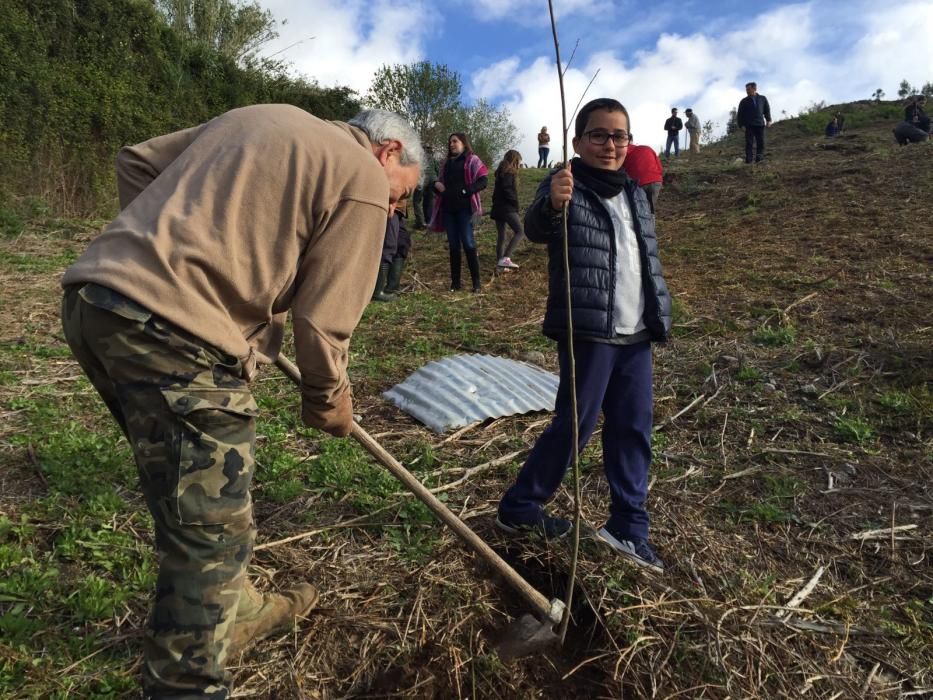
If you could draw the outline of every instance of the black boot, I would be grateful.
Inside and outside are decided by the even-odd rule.
[[[375,301],[386,302],[395,300],[395,295],[385,293],[385,291],[390,265],[388,262],[381,262],[380,265],[375,289],[372,298]]]
[[[472,249],[465,249],[465,253],[468,265],[470,270],[472,282],[472,291],[475,293],[481,291],[480,273],[479,266],[479,262],[477,250],[474,248]]]
[[[459,250],[450,250],[449,252],[451,275],[451,282],[450,291],[456,291],[461,289],[461,283],[460,279],[461,275],[461,256]]]
[[[385,288],[385,293],[392,294],[397,294],[400,290],[400,283],[407,258],[399,257],[395,257],[390,265]]]

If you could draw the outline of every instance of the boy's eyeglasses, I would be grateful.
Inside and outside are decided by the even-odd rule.
[[[631,136],[628,132],[624,131],[609,132],[605,130],[598,130],[585,131],[583,135],[587,137],[592,145],[605,145],[610,138],[610,136],[615,146],[623,146],[630,142]]]

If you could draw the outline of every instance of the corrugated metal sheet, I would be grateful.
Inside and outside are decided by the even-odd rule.
[[[383,396],[427,426],[439,433],[489,418],[545,410],[553,410],[559,381],[557,376],[528,363],[487,355],[470,354],[446,357],[418,369],[403,382],[384,392]]]

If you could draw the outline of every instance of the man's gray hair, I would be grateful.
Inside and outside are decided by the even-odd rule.
[[[390,140],[397,140],[401,142],[402,148],[400,163],[404,166],[416,165],[423,170],[424,160],[424,153],[418,134],[405,118],[393,112],[383,110],[374,109],[362,111],[347,122],[364,131],[374,144],[380,144]]]

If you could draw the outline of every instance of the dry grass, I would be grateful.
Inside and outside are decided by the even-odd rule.
[[[735,164],[737,142],[707,148],[698,162],[672,164],[661,199],[658,226],[667,279],[678,302],[674,340],[656,351],[656,454],[649,499],[653,536],[669,566],[664,576],[646,575],[619,561],[590,538],[584,541],[571,635],[564,648],[505,666],[491,650],[509,619],[527,610],[520,600],[449,534],[419,517],[402,516],[408,497],[383,491],[364,506],[358,499],[370,476],[342,494],[307,484],[300,496],[277,502],[263,497],[274,481],[260,470],[256,501],[261,543],[313,530],[311,537],[257,551],[252,568],[260,586],[274,587],[307,577],[323,589],[322,606],[290,634],[261,643],[233,662],[238,698],[452,697],[865,698],[921,697],[933,691],[933,466],[931,377],[933,182],[929,147],[888,148],[888,125],[857,129],[825,151],[822,140],[800,135],[789,122],[769,131],[772,158],[756,169]],[[407,296],[394,304],[370,308],[355,339],[352,376],[363,425],[433,487],[460,478],[464,469],[530,447],[546,423],[546,415],[503,418],[450,437],[434,435],[384,402],[379,393],[437,355],[462,350],[516,356],[542,350],[549,369],[556,365],[538,331],[546,286],[545,251],[526,246],[515,256],[521,272],[488,279],[482,295],[450,295],[446,290],[446,251],[437,237],[417,233]],[[40,443],[33,452],[11,439],[27,430],[38,380],[51,398],[67,402],[82,385],[80,422],[95,431],[107,423],[67,358],[10,351],[44,338],[58,348],[56,271],[18,272],[4,262],[0,332],[8,357],[0,368],[15,380],[0,385],[4,477],[0,508],[11,521],[48,493]],[[491,528],[495,504],[520,462],[520,456],[448,491],[449,505],[548,596],[562,595],[569,564],[567,547],[506,541]],[[43,671],[60,674],[52,683],[34,677],[14,694],[91,686],[106,673],[134,674],[146,597],[138,595],[95,625],[97,660],[55,659]],[[591,528],[601,525],[609,499],[596,435],[584,456],[583,515]],[[47,257],[73,245],[36,234],[1,243],[4,252]],[[145,544],[149,537],[137,494],[124,488],[128,509],[113,526]],[[329,439],[287,428],[281,449],[319,457]],[[287,382],[269,371],[257,385],[257,393],[286,407],[294,402]],[[487,222],[479,235],[487,272],[494,235]],[[41,547],[53,548],[57,524],[40,521]],[[0,659],[16,659],[26,651],[0,642]],[[68,634],[66,620],[49,620],[46,634]],[[555,498],[554,511],[570,512],[567,489]],[[276,440],[271,421],[260,446]],[[523,202],[534,184],[527,173]]]

